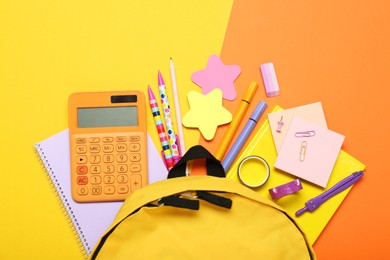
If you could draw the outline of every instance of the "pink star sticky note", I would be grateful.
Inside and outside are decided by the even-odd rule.
[[[211,55],[209,58],[208,63],[205,69],[197,71],[192,74],[192,80],[195,84],[199,85],[202,89],[202,93],[206,94],[216,88],[221,89],[223,93],[223,98],[230,101],[236,99],[236,91],[234,86],[234,82],[241,72],[240,66],[236,65],[225,65],[220,58],[216,55]]]
[[[195,91],[190,91],[187,96],[189,101],[190,109],[184,116],[182,122],[184,126],[192,128],[198,128],[203,136],[207,140],[211,140],[214,136],[216,132],[218,126],[224,124],[229,123],[232,119],[232,114],[226,109],[222,105],[222,92],[220,89],[216,89],[205,95],[204,95]]]

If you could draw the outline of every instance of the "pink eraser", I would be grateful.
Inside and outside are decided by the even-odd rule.
[[[260,69],[262,74],[263,80],[265,87],[267,97],[274,97],[279,95],[280,93],[279,86],[277,80],[275,71],[274,66],[272,62],[268,62],[270,63],[260,64]]]

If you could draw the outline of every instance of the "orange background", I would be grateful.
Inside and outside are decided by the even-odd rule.
[[[225,64],[239,64],[243,72],[236,81],[237,99],[233,102],[224,101],[224,106],[234,113],[243,94],[250,81],[255,80],[261,84],[252,103],[257,103],[261,98],[268,103],[268,108],[262,118],[263,121],[274,105],[288,108],[321,101],[329,128],[346,136],[342,149],[367,165],[365,176],[354,187],[314,245],[318,259],[380,259],[387,255],[390,231],[388,202],[390,177],[387,166],[390,128],[389,123],[390,110],[386,104],[390,99],[389,91],[390,83],[389,71],[390,67],[390,3],[384,0],[380,1],[307,1],[303,0],[291,1],[274,0],[268,1],[235,0],[234,2],[222,50],[221,57]],[[272,61],[274,64],[282,95],[274,98],[266,98],[258,65]],[[215,138],[210,143],[201,138],[200,143],[214,153],[228,125],[218,128]],[[252,105],[246,115],[254,109]],[[243,128],[242,123],[237,133]]]

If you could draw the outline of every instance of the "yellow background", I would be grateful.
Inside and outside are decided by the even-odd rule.
[[[33,145],[68,127],[67,116],[67,99],[71,92],[140,89],[145,91],[148,84],[157,92],[157,71],[161,70],[166,82],[170,86],[169,57],[174,59],[183,115],[189,109],[185,94],[190,90],[201,90],[189,80],[193,72],[204,68],[210,55],[220,53],[233,1],[229,0],[209,1],[203,0],[189,1],[35,1],[0,1],[0,120],[1,124],[0,147],[1,179],[0,183],[1,221],[0,259],[82,259],[82,253],[34,151]],[[185,129],[187,147],[198,143],[198,131]],[[148,113],[148,128],[156,145],[159,145],[151,115]]]

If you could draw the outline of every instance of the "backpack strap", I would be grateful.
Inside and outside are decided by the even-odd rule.
[[[158,199],[158,204],[161,205],[171,206],[176,207],[194,210],[199,210],[200,204],[198,200],[193,200],[182,198],[178,195],[172,195],[170,196],[164,197],[159,200]]]
[[[220,196],[210,193],[206,191],[196,191],[197,196],[198,198],[218,206],[229,209],[232,207],[232,201],[231,199]]]
[[[182,177],[186,176],[185,170],[187,162],[196,159],[206,159],[206,165],[207,175],[215,177],[225,178],[226,175],[223,167],[220,161],[213,156],[207,149],[200,145],[197,145],[190,148],[187,152],[176,164],[170,171],[168,175],[168,179]],[[196,191],[197,198],[204,200],[215,205],[229,209],[232,207],[232,203],[231,199],[225,198],[221,196],[215,195],[205,191]]]
[[[217,177],[225,177],[226,175],[223,167],[220,161],[213,156],[207,149],[200,145],[196,145],[191,147],[176,164],[170,171],[168,175],[168,179],[173,178],[181,177],[185,177],[186,175],[185,171],[187,162],[197,159],[206,159],[206,165],[207,175]]]

